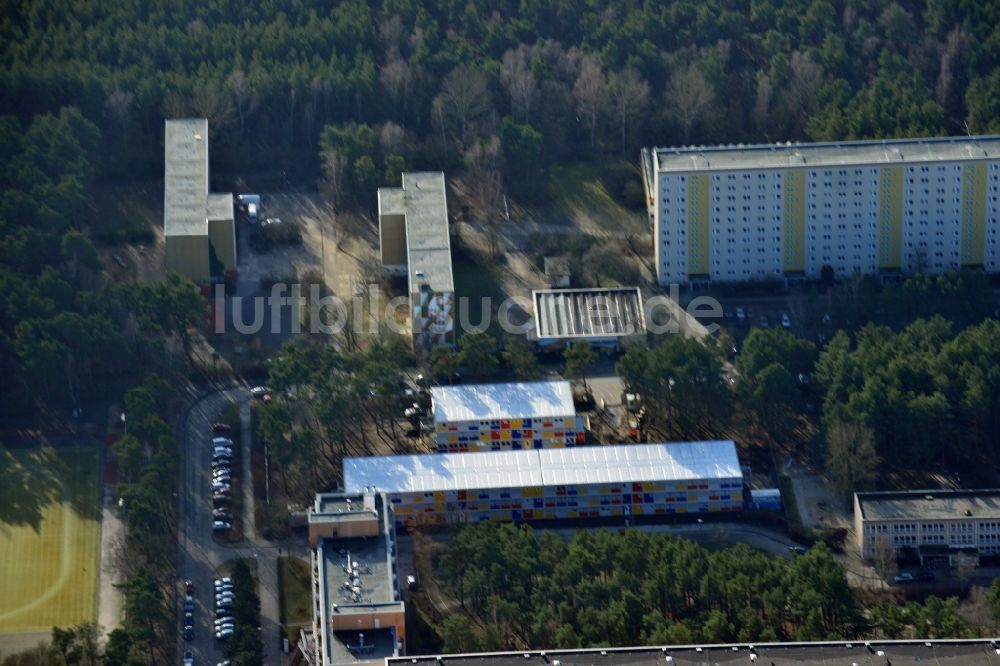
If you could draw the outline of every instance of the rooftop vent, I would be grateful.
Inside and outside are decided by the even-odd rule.
[[[934,496],[930,494],[928,494],[924,496],[924,499],[928,501],[932,501],[934,498]]]

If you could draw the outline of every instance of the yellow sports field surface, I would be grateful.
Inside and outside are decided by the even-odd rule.
[[[96,619],[96,591],[99,571],[100,525],[99,450],[93,446],[0,449],[0,633],[48,631],[55,626],[65,627]]]

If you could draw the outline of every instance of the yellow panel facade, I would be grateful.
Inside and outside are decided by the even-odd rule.
[[[782,231],[783,239],[783,272],[805,272],[805,249],[806,185],[806,175],[805,170],[786,170],[783,175],[783,188],[784,192],[783,209],[783,227]]]
[[[710,257],[709,238],[710,214],[710,180],[708,175],[694,174],[688,177],[687,238],[688,268],[686,272],[690,275],[709,275],[710,271],[709,255]]]
[[[878,269],[900,269],[902,265],[902,243],[904,176],[903,167],[885,167],[880,170],[879,185],[878,260]]]
[[[986,198],[987,188],[987,165],[983,163],[963,165],[961,228],[961,265],[966,266],[983,266],[985,259]]]

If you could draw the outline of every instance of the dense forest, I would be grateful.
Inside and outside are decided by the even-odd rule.
[[[503,160],[508,181],[550,162],[616,153],[634,160],[636,146],[956,134],[1000,130],[1000,3],[979,1],[737,0],[638,2],[472,0],[465,2],[392,0],[325,3],[303,0],[278,3],[113,3],[77,0],[53,3],[7,2],[0,24],[0,110],[28,123],[32,116],[73,105],[101,131],[101,174],[159,174],[163,117],[201,115],[211,120],[214,164],[226,168],[284,170],[309,184],[321,173],[320,139],[325,126],[368,125],[382,152],[418,166],[438,168]],[[361,181],[382,169],[350,163],[346,170]]]
[[[555,648],[840,639],[861,636],[963,637],[973,635],[968,624],[957,612],[957,599],[943,600],[931,597],[923,604],[896,605],[884,602],[866,611],[848,588],[843,568],[822,544],[790,560],[770,556],[744,545],[712,551],[687,539],[636,530],[577,532],[568,543],[550,531],[534,531],[531,527],[485,523],[463,528],[441,554],[439,561],[443,579],[461,608],[447,617],[440,627],[446,652],[470,652],[495,649]],[[988,595],[991,610],[1000,620],[1000,584]]]

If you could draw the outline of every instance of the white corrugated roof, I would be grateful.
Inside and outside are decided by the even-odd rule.
[[[344,459],[344,484],[346,493],[363,492],[371,485],[383,492],[396,493],[605,483],[740,478],[742,474],[734,443],[730,440],[718,441],[644,444],[470,453],[456,453],[350,458]]]
[[[741,473],[734,442],[730,441],[707,441],[661,444],[579,447],[560,449],[538,449],[545,485],[590,484],[614,483],[635,481],[709,479],[739,477]]]
[[[542,381],[533,382],[487,384],[432,387],[431,392],[434,418],[436,422],[472,421],[517,418],[546,418],[575,416],[575,412],[570,385],[568,381]]]
[[[456,489],[519,487],[542,485],[542,476],[535,450],[519,450],[478,453],[436,454],[345,458],[343,464],[345,492],[363,492],[368,485],[385,492],[423,492]]]

